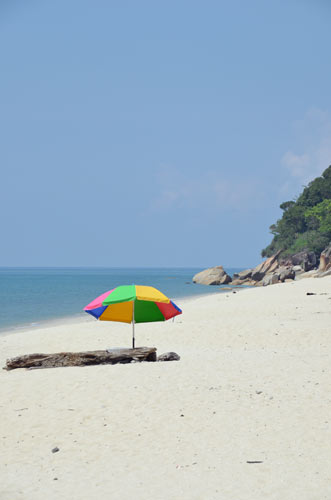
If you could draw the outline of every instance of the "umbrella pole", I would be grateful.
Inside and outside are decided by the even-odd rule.
[[[135,309],[135,302],[133,299],[133,307],[132,324],[132,347],[134,350],[135,346],[135,321],[134,317]]]

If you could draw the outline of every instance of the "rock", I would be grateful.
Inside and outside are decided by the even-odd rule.
[[[317,261],[316,253],[305,250],[298,253],[282,259],[278,260],[279,252],[264,261],[253,269],[234,275],[233,285],[241,284],[259,286],[265,286],[285,281],[310,277],[320,277],[328,275],[331,270],[331,242],[326,249],[322,252],[320,259],[320,266],[318,270],[316,269]]]
[[[320,262],[318,270],[320,272],[324,272],[329,270],[330,268],[331,270],[331,242],[323,251],[321,254],[320,258]]]
[[[243,280],[251,277],[253,269],[246,269],[248,270],[244,270],[238,273],[234,273],[233,276],[233,280]]]
[[[314,277],[319,276],[321,276],[316,273],[316,270],[311,270],[311,271],[300,273],[296,275],[296,280],[300,280],[302,279]]]
[[[283,282],[287,279],[294,279],[295,277],[295,273],[293,269],[293,267],[281,267],[277,269],[277,272],[279,281]]]
[[[157,361],[178,361],[180,360],[180,356],[177,353],[173,352],[169,352],[162,354],[159,357],[158,355]]]
[[[240,284],[246,286],[254,286],[258,283],[257,282],[249,278],[248,279],[241,281]]]
[[[54,453],[59,452],[60,451],[58,447],[56,447],[51,450],[53,454]]]
[[[296,254],[292,255],[285,260],[281,262],[282,265],[289,266],[295,266],[299,265],[305,272],[309,271],[315,268],[317,263],[317,259],[315,254],[314,252],[310,252],[306,250],[304,250]]]
[[[297,265],[293,266],[292,268],[295,274],[295,278],[296,277],[302,274],[303,272],[304,274],[304,271],[301,266]]]
[[[252,272],[251,279],[255,281],[261,281],[266,274],[269,274],[273,272],[277,269],[278,265],[278,263],[277,258],[280,252],[277,252],[277,253],[264,261],[256,267],[254,268]]]
[[[244,283],[239,279],[233,279],[231,283],[232,285],[237,286],[241,285]]]
[[[279,282],[278,275],[275,273],[271,273],[273,274],[268,274],[263,278],[262,283],[263,286],[267,286],[273,284],[275,284]]]
[[[331,275],[331,268],[326,271],[321,273],[318,273],[316,277],[320,277],[318,278],[322,277],[329,276]]]
[[[206,269],[196,274],[193,278],[193,282],[205,285],[216,285],[227,284],[232,281],[231,277],[225,272],[222,266],[218,266]]]
[[[301,275],[305,275],[304,267],[307,268],[316,264],[316,255],[312,252],[301,252],[284,260],[282,260],[279,264],[278,259],[280,252],[278,252],[271,257],[267,259],[257,266],[252,270],[250,278],[240,280],[238,272],[238,278],[234,280],[233,284],[241,283],[242,284],[247,284],[255,286],[266,286],[290,280],[294,280],[297,276],[304,277]]]
[[[252,275],[252,280],[257,282],[262,280],[264,277],[266,273],[258,271],[254,271]]]

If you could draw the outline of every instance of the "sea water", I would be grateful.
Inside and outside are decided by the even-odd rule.
[[[153,286],[175,301],[180,306],[180,299],[196,295],[215,293],[221,293],[225,285],[220,286],[205,286],[192,283],[192,277],[202,268],[37,268],[0,268],[0,331],[17,328],[38,326],[42,322],[74,316],[84,316],[83,310],[86,305],[102,293],[118,286],[132,284]],[[242,268],[225,269],[230,275],[241,270]]]

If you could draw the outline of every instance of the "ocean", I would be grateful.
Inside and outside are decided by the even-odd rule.
[[[193,296],[214,293],[222,293],[219,286],[205,286],[192,283],[192,277],[202,268],[0,268],[0,331],[37,326],[49,320],[55,320],[70,317],[80,317],[84,315],[83,308],[100,294],[117,286],[127,284],[148,285],[156,287],[180,306],[180,299]],[[241,268],[225,269],[230,275],[243,269]]]

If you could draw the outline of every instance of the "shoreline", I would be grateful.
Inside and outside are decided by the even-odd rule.
[[[0,337],[13,334],[14,333],[19,333],[29,331],[34,331],[38,329],[48,328],[54,326],[59,326],[67,324],[80,323],[84,322],[89,316],[83,311],[73,314],[64,316],[60,316],[41,320],[37,322],[20,324],[4,327],[0,327]],[[177,302],[183,303],[202,297],[207,297],[220,294],[232,292],[234,288],[236,292],[251,288],[244,286],[240,287],[236,286],[232,287],[229,284],[229,291],[223,290],[216,290],[199,294],[194,294],[172,299],[177,305]],[[218,285],[218,287],[224,287],[224,285]],[[198,285],[202,287],[207,285]]]
[[[19,325],[8,328],[9,327],[0,328],[0,338],[9,335],[25,333],[30,332],[34,332],[39,330],[46,329],[61,327],[66,327],[72,325],[77,325],[82,324],[87,322],[94,323],[98,321],[90,315],[86,314],[84,311],[75,315],[65,316],[43,320],[37,323],[29,325]],[[217,291],[209,294],[207,293],[199,295],[195,295],[187,296],[180,300],[179,308],[183,303],[184,305],[188,303],[200,298],[214,296],[212,295],[217,295]],[[226,292],[219,292],[222,293],[228,293]]]
[[[329,391],[331,372],[331,276],[321,279],[309,278],[295,282],[249,289],[246,293],[221,293],[189,298],[183,305],[183,314],[173,321],[139,324],[136,330],[137,345],[157,346],[158,354],[173,350],[181,356],[181,361],[162,363],[143,363],[25,370],[1,371],[0,395],[2,414],[0,473],[2,478],[0,496],[5,499],[43,500],[47,491],[47,499],[68,498],[90,499],[94,495],[103,500],[108,499],[110,492],[114,498],[207,500],[231,499],[262,500],[328,498],[331,494],[329,463],[331,448],[330,396]],[[96,321],[86,315],[86,321],[49,327],[0,337],[1,367],[7,358],[37,352],[77,351],[130,346],[131,325]]]
[[[30,332],[34,332],[39,330],[60,327],[66,327],[70,325],[76,325],[88,322],[95,322],[96,320],[82,310],[81,312],[74,314],[45,319],[29,324],[18,324],[8,327],[0,327],[0,338],[10,335]],[[187,304],[197,299],[210,297],[232,293],[238,293],[247,290],[252,290],[260,288],[264,289],[267,287],[258,287],[243,285],[242,286],[227,284],[229,285],[217,285],[218,290],[216,290],[199,294],[194,294],[175,298],[174,301],[180,302],[177,304],[181,309],[181,304]],[[300,282],[302,278],[286,283],[289,285]],[[209,288],[215,288],[211,285],[199,285],[198,286]],[[303,279],[314,279],[307,277]],[[324,279],[322,278],[313,278],[316,279]],[[196,286],[193,282],[192,286]],[[224,289],[228,286],[228,290]]]
[[[18,334],[31,331],[36,331],[42,329],[47,329],[53,327],[59,327],[84,322],[85,318],[84,313],[77,313],[76,315],[64,316],[55,318],[51,318],[39,321],[34,323],[28,324],[18,324],[14,326],[0,328],[0,338],[5,336],[14,334],[18,333]]]
[[[0,297],[3,309],[0,315],[0,335],[5,332],[15,330],[27,329],[46,325],[47,323],[78,316],[82,313],[84,306],[104,291],[113,288],[111,284],[121,285],[134,282],[153,286],[160,290],[175,302],[186,297],[203,295],[217,292],[217,290],[206,290],[206,287],[192,284],[192,277],[196,270],[192,268],[153,268],[149,269],[141,268],[108,268],[104,269],[76,268],[66,268],[62,269],[54,268],[12,268],[4,270],[0,268]],[[240,268],[233,268],[230,272],[235,272]]]

